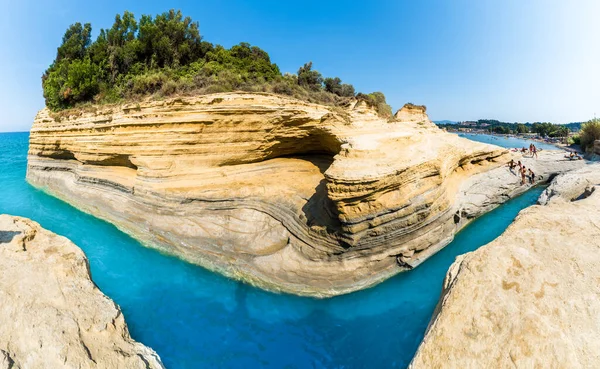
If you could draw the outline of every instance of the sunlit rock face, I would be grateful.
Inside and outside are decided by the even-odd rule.
[[[330,296],[365,288],[416,264],[446,245],[464,222],[456,220],[456,213],[464,204],[455,201],[466,179],[495,168],[509,160],[509,152],[498,147],[473,142],[439,130],[421,108],[404,108],[391,121],[381,118],[363,102],[353,101],[345,107],[328,107],[270,94],[225,93],[92,109],[59,118],[45,109],[38,113],[31,132],[27,178],[29,182],[83,210],[110,222],[147,245],[179,256],[191,262],[271,290],[316,296]]]
[[[406,104],[399,110],[397,112],[394,116],[396,120],[400,121],[417,122],[423,124],[433,124],[429,119],[426,113],[426,108],[425,106],[410,104]]]
[[[600,178],[600,166],[592,164],[584,168],[557,177],[539,200],[547,205],[531,207],[523,211],[501,237],[474,252],[458,257],[450,269],[445,280],[441,298],[424,340],[411,364],[411,368],[563,368],[596,368],[600,360],[600,245],[600,193],[597,189]]]
[[[163,367],[156,353],[143,345],[132,340],[119,307],[99,290],[91,280],[88,262],[83,252],[67,239],[47,231],[31,220],[0,214],[0,368],[14,369],[61,368],[100,368],[157,369]]]

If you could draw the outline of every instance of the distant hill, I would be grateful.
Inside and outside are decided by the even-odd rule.
[[[514,133],[536,133],[543,137],[565,137],[569,135],[569,132],[578,132],[581,128],[582,123],[575,122],[564,124],[555,124],[547,122],[523,123],[515,123],[503,122],[492,119],[480,119],[476,121],[468,121],[458,122],[446,120],[435,122],[438,127],[445,128],[452,131],[464,129],[475,130],[505,134]]]
[[[572,131],[579,131],[581,128],[582,122],[572,122],[574,123],[563,124]]]
[[[452,125],[460,123],[456,121],[446,120],[439,120],[437,121],[433,121],[435,124],[440,125],[445,125],[450,124]]]

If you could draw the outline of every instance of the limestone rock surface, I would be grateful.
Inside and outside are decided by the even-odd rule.
[[[545,197],[545,206],[534,206],[522,211],[512,225],[495,241],[473,252],[458,257],[448,272],[439,303],[424,340],[411,364],[411,368],[588,368],[597,367],[600,359],[600,192],[594,190],[600,183],[598,164],[593,164],[557,177],[549,188],[551,195]]]
[[[164,368],[154,351],[131,339],[119,307],[101,292],[90,279],[89,265],[83,252],[70,241],[41,228],[37,223],[24,218],[0,215],[0,368],[12,369],[59,368]]]
[[[468,178],[494,169],[506,172],[501,166],[512,156],[506,149],[465,140],[436,128],[420,107],[403,108],[392,121],[384,120],[363,102],[354,101],[344,108],[318,105],[276,95],[249,93],[226,93],[100,108],[56,117],[45,108],[37,116],[31,131],[27,178],[29,182],[87,212],[111,222],[146,245],[179,256],[191,262],[271,290],[322,297],[346,293],[372,285],[418,263],[450,242],[465,221],[456,221],[454,214],[468,203],[471,209],[486,209],[494,188],[483,189],[484,196],[472,197],[473,183],[466,187]],[[512,186],[507,192],[518,193],[526,186]]]
[[[395,119],[399,121],[408,121],[420,123],[422,124],[431,123],[426,113],[426,106],[421,106],[410,104],[405,104],[395,115]]]

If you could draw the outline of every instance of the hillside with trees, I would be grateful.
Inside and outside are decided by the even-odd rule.
[[[480,119],[476,121],[458,122],[454,124],[449,124],[443,123],[437,125],[448,130],[470,129],[481,130],[492,133],[503,134],[519,134],[534,133],[542,137],[568,137],[570,132],[577,132],[581,127],[582,123],[556,124],[547,122],[523,123],[516,123],[503,122],[491,119]]]
[[[188,17],[184,17],[180,11],[171,10],[155,17],[143,15],[138,21],[130,11],[116,17],[111,29],[101,30],[96,40],[92,42],[92,25],[76,23],[68,28],[57,51],[56,58],[42,77],[43,92],[47,107],[54,111],[75,107],[84,104],[116,103],[137,100],[150,96],[161,98],[171,96],[237,91],[268,92],[290,96],[307,101],[331,105],[342,105],[354,97],[365,101],[375,107],[382,116],[391,117],[391,107],[386,103],[384,93],[357,94],[353,86],[342,82],[338,77],[323,77],[309,62],[300,67],[297,74],[282,74],[278,66],[271,61],[268,53],[258,47],[243,42],[228,49],[203,40],[199,30],[199,24]]]

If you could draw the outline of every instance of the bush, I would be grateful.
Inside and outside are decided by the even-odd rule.
[[[579,135],[574,135],[576,136],[569,137],[568,144],[571,145],[581,145],[581,140]]]
[[[585,151],[589,151],[593,149],[594,141],[600,139],[600,119],[592,119],[582,125],[581,130],[579,135],[581,148],[582,147]]]
[[[387,104],[385,96],[382,92],[374,92],[369,94],[365,94],[359,93],[356,97],[360,100],[365,101],[369,105],[375,108],[378,113],[382,116],[386,118],[390,118],[393,116],[391,107]]]
[[[137,94],[142,95],[151,94],[161,90],[163,86],[167,81],[169,79],[163,71],[154,71],[149,73],[136,76],[133,76],[128,84],[128,86],[133,94]]]
[[[295,91],[292,85],[289,83],[285,81],[276,81],[272,86],[271,90],[273,93],[286,95],[290,96],[294,96]]]
[[[180,86],[176,81],[172,80],[167,80],[162,86],[160,90],[161,97],[162,96],[169,96],[174,94],[178,91]]]

